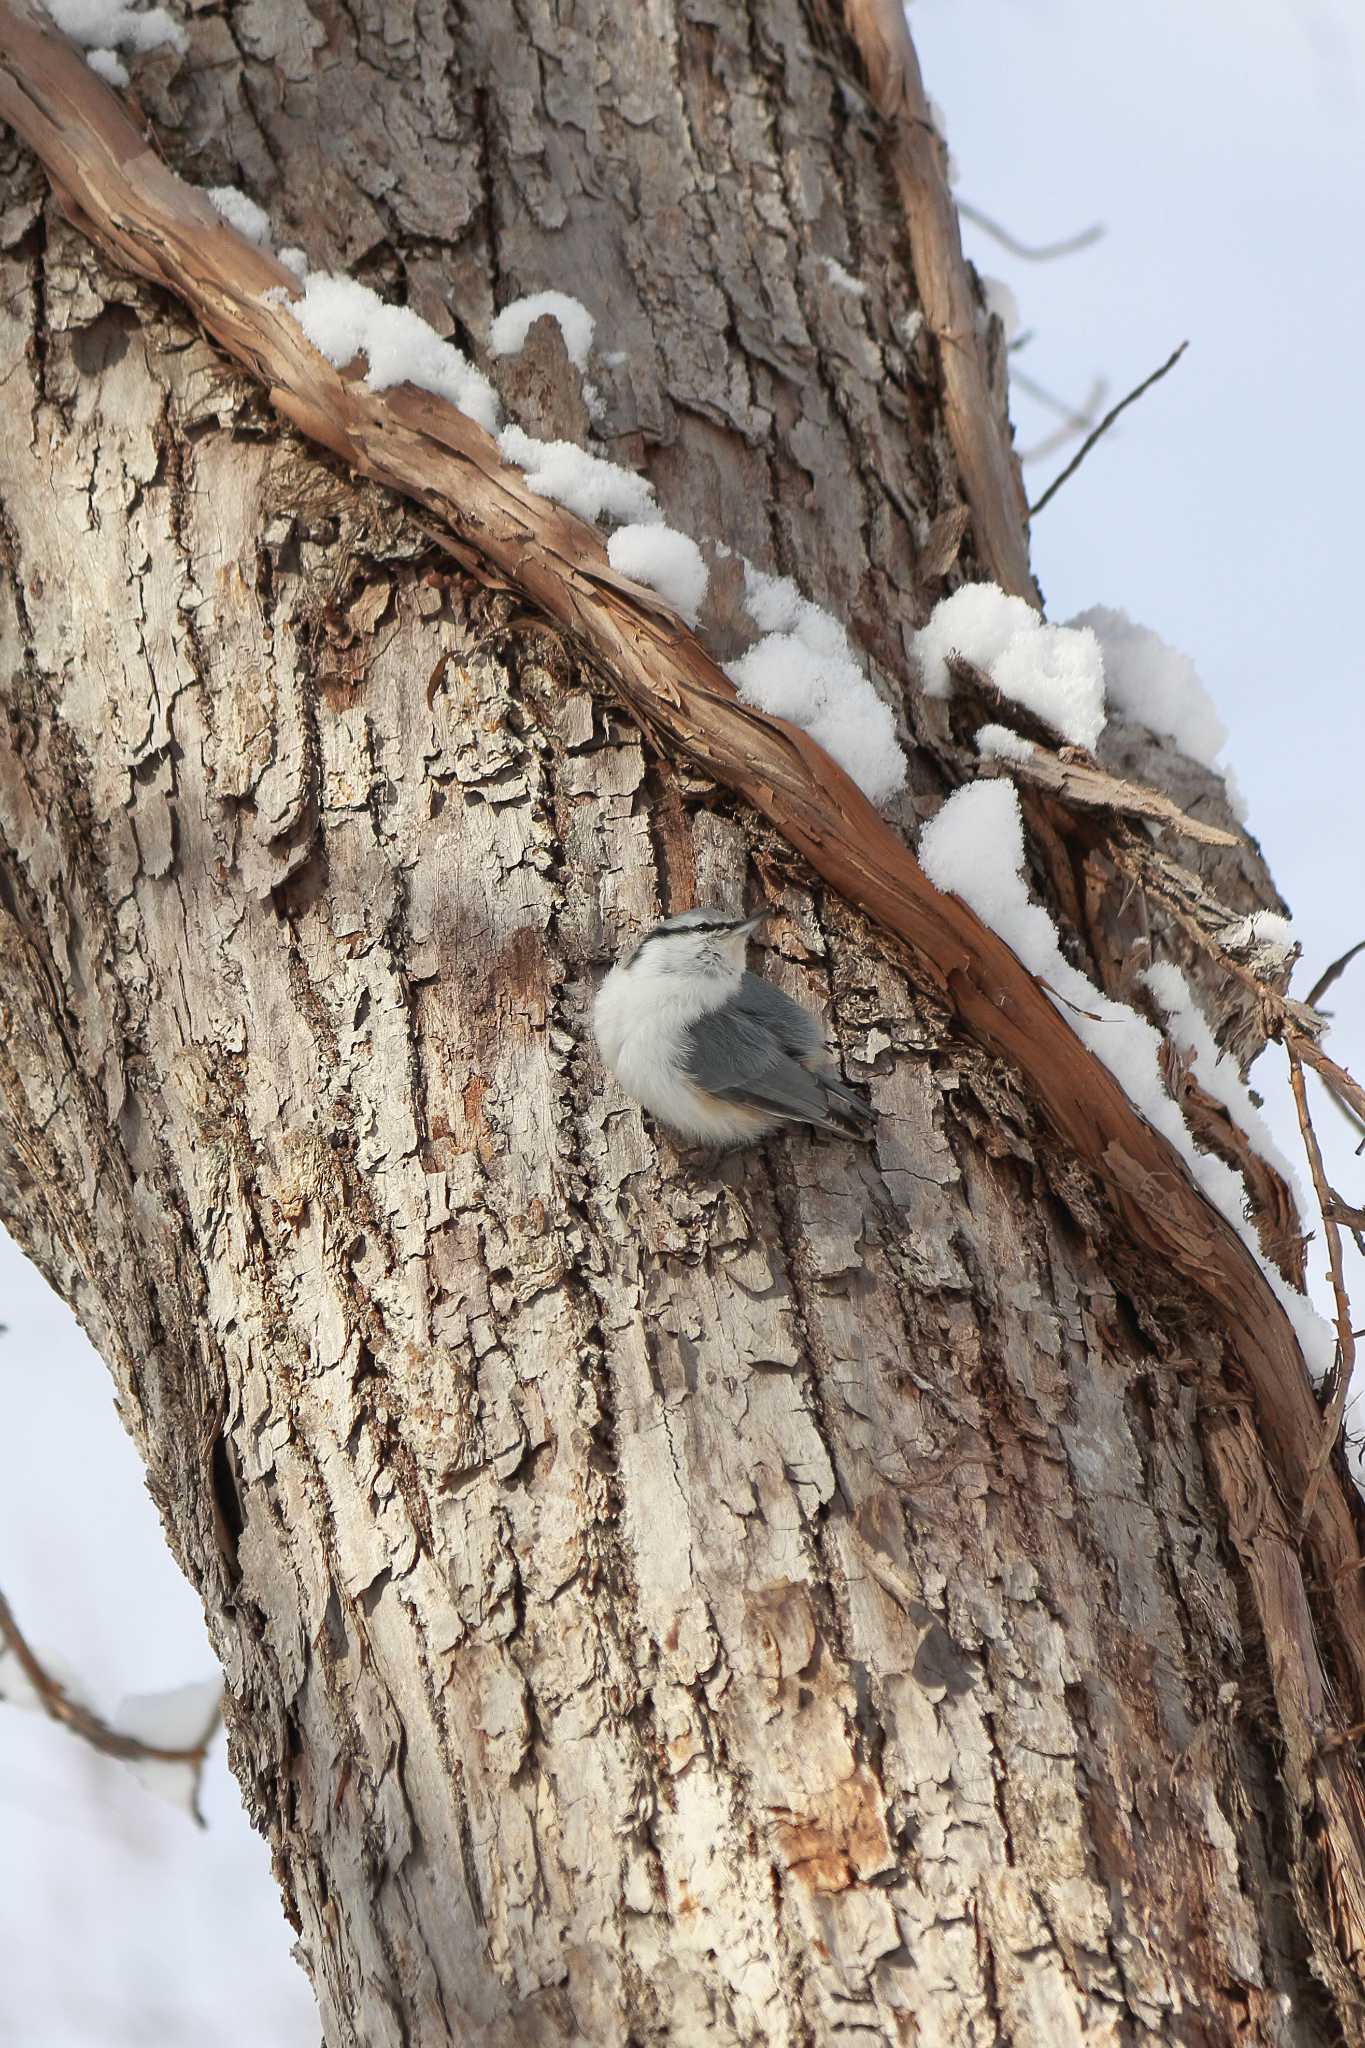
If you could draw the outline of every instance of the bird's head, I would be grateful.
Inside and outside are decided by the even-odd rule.
[[[628,970],[634,978],[692,976],[736,982],[743,971],[746,948],[751,937],[769,914],[764,910],[750,916],[733,916],[716,909],[702,908],[681,912],[662,921],[640,940],[629,959]]]

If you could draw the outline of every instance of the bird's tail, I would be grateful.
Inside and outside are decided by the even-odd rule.
[[[833,1074],[822,1070],[818,1078],[830,1117],[823,1127],[867,1142],[874,1136],[877,1112]]]

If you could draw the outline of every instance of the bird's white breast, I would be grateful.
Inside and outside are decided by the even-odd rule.
[[[605,977],[594,1007],[594,1032],[604,1059],[625,1090],[656,1117],[684,1136],[710,1142],[726,1142],[752,1136],[766,1121],[752,1111],[710,1096],[685,1077],[681,1065],[684,1032],[697,1018],[722,1005],[729,992],[723,982],[685,981],[682,977],[646,976],[618,966]]]

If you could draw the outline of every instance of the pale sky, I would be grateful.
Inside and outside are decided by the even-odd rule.
[[[927,85],[944,110],[964,196],[1031,242],[1103,220],[1105,241],[1059,264],[1028,265],[968,227],[968,254],[1014,287],[1032,341],[1017,363],[1068,399],[1106,376],[1110,403],[1189,338],[1188,355],[1099,448],[1037,521],[1034,558],[1054,618],[1095,603],[1119,605],[1193,656],[1231,731],[1228,755],[1306,951],[1297,989],[1365,931],[1360,845],[1359,477],[1365,468],[1362,397],[1365,20],[1334,0],[1144,1],[1119,10],[1086,0],[918,0],[911,13]],[[263,1844],[247,1829],[221,1756],[210,1778],[206,1834],[38,1717],[0,1707],[0,1821],[5,1837],[0,2037],[33,2048],[299,2048],[317,2041],[310,1994],[293,1963]],[[204,1676],[213,1669],[194,1600],[166,1553],[136,1460],[113,1414],[107,1377],[61,1307],[0,1238],[0,1364],[8,1429],[0,1441],[0,1580],[35,1637],[85,1672],[102,1700]],[[1365,1074],[1365,958],[1335,990],[1334,1053]],[[1318,1122],[1343,1194],[1365,1199],[1365,1174],[1319,1096]],[[1297,1157],[1296,1127],[1267,1071],[1255,1070],[1282,1146]],[[1021,445],[1039,440],[1052,421],[1016,392]],[[1067,458],[1064,451],[1028,471],[1033,496]]]

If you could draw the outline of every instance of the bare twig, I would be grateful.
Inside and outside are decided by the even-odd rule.
[[[1163,364],[1132,390],[1109,411],[1088,436],[1072,460],[1047,488],[1039,499],[1029,506],[1029,518],[1035,517],[1056,494],[1061,487],[1076,471],[1090,451],[1126,409],[1170,372],[1188,347],[1188,341],[1182,343]]]
[[[1355,1148],[1356,1157],[1365,1152],[1365,1117],[1360,1116],[1352,1107],[1332,1086],[1329,1081],[1323,1082],[1333,1106],[1348,1124],[1357,1140]]]
[[[1057,414],[1062,423],[1055,431],[1021,452],[1021,461],[1025,463],[1037,460],[1095,425],[1097,408],[1103,401],[1107,389],[1105,379],[1097,377],[1081,406],[1073,406],[1012,364],[1010,371],[1010,382]]]
[[[1324,1225],[1336,1312],[1339,1353],[1335,1386],[1327,1409],[1321,1439],[1304,1492],[1300,1518],[1307,1523],[1340,1430],[1355,1360],[1355,1342],[1343,1269],[1341,1239],[1335,1212],[1335,1197],[1327,1181],[1321,1153],[1309,1110],[1302,1063],[1294,1050],[1288,1049],[1290,1079],[1305,1150]]]
[[[1352,1075],[1340,1066],[1311,1038],[1296,1030],[1287,1029],[1284,1034],[1285,1046],[1316,1071],[1330,1090],[1357,1120],[1365,1121],[1365,1091]]]
[[[1321,998],[1340,976],[1351,961],[1365,950],[1365,939],[1355,944],[1329,965],[1314,985],[1306,999],[1310,1007],[1317,1007]]]
[[[1089,427],[1095,423],[1095,409],[1104,394],[1104,380],[1097,380],[1082,406],[1077,407],[1060,397],[1017,366],[1011,365],[1010,381],[1050,409],[1070,425]]]
[[[126,1761],[145,1761],[202,1765],[207,1755],[212,1728],[198,1744],[183,1749],[158,1746],[116,1730],[82,1702],[72,1698],[64,1686],[49,1674],[24,1637],[6,1597],[0,1592],[0,1632],[48,1716],[62,1724],[101,1753]]]
[[[1046,434],[1040,440],[1020,449],[1019,457],[1021,464],[1026,467],[1041,461],[1068,445],[1090,422],[1082,421],[1074,424],[1063,424]]]
[[[1030,245],[1023,243],[997,221],[969,202],[959,199],[958,210],[961,216],[980,228],[1013,254],[1030,261],[1051,261],[1076,253],[1102,239],[1106,232],[1104,224],[1096,222],[1071,237],[1050,244]]]

